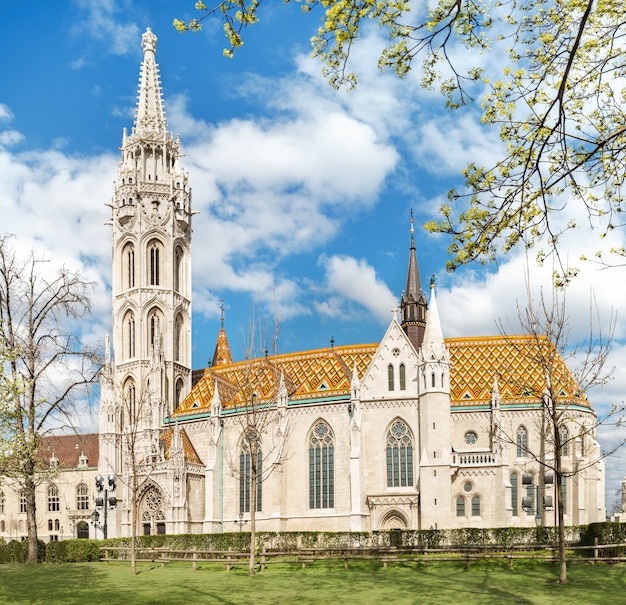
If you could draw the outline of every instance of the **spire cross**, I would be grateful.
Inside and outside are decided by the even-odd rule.
[[[398,306],[394,306],[391,310],[391,311],[393,314],[394,319],[398,320],[397,319],[397,314],[399,310],[399,308]]]

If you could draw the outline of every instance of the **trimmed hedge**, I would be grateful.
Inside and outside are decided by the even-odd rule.
[[[593,546],[595,542],[596,537],[599,544],[605,544],[626,543],[626,524],[610,522],[603,523],[593,523],[585,526],[581,534],[580,544]],[[610,548],[604,552],[604,556],[614,557],[625,556],[626,552],[626,547]]]
[[[526,528],[469,528],[449,530],[400,530],[367,532],[259,532],[257,536],[258,550],[264,548],[283,551],[293,551],[303,548],[347,548],[356,547],[375,548],[388,546],[437,548],[442,546],[517,545],[555,544],[558,540],[557,528],[552,527]],[[174,550],[230,550],[241,552],[249,550],[250,536],[248,532],[227,533],[137,536],[136,543],[138,548],[168,547]],[[130,547],[130,538],[116,538],[105,540],[77,539],[44,543],[39,541],[40,561],[53,563],[98,561],[101,556],[101,546]],[[593,546],[596,536],[600,544],[617,543],[626,543],[626,524],[605,522],[578,527],[566,527],[567,542]],[[24,562],[27,552],[27,543],[14,540],[7,543],[0,537],[0,563]],[[622,556],[626,551],[626,547],[610,549],[609,556]]]

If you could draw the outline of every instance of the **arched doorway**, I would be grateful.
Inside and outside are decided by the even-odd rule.
[[[141,503],[140,510],[141,511],[140,518],[142,526],[143,535],[161,534],[165,534],[165,516],[162,510],[163,502],[163,497],[162,492],[153,484],[145,493]]]
[[[408,529],[408,525],[404,516],[400,512],[393,510],[384,515],[381,521],[381,527],[385,530],[389,531],[390,546],[395,547],[403,547],[403,530]]]
[[[89,539],[89,524],[85,521],[79,521],[76,526],[76,537],[79,539]]]

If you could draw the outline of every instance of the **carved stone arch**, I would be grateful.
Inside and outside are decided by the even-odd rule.
[[[333,430],[332,425],[329,421],[322,417],[319,417],[314,420],[309,429],[307,433],[307,442],[309,442],[313,436],[315,430],[318,425],[326,425],[329,431],[329,435],[334,442],[335,438],[335,434]]]
[[[120,316],[122,319],[121,333],[122,351],[121,359],[126,360],[137,357],[137,329],[138,327],[137,314],[132,305],[125,305],[126,309],[122,310]]]
[[[136,428],[137,399],[139,395],[137,381],[136,377],[131,373],[127,373],[120,382],[121,386],[121,397],[122,403],[120,411],[120,416],[119,420],[121,428],[130,427],[131,429]]]
[[[127,234],[116,243],[115,256],[118,260],[116,273],[113,277],[114,282],[118,291],[128,290],[137,286],[137,269],[140,265],[139,258],[140,251],[135,237],[129,234]]]
[[[154,300],[145,308],[144,315],[145,334],[143,336],[147,347],[147,351],[150,352],[153,346],[157,344],[156,338],[159,336],[164,334],[167,328],[165,321],[167,314],[158,300]]]
[[[184,364],[188,364],[189,360],[186,358],[187,344],[187,321],[184,313],[180,311],[176,311],[174,317],[174,332],[173,336],[174,352],[174,361]]]
[[[381,513],[380,522],[380,529],[389,531],[392,530],[404,530],[409,528],[409,522],[403,512],[395,508],[391,508]]]
[[[155,481],[149,481],[138,494],[138,520],[140,524],[139,531],[145,535],[150,535],[160,533],[165,533],[165,521],[166,517],[164,512],[169,504],[166,492]]]
[[[179,373],[176,377],[174,384],[174,410],[183,402],[186,394],[184,391],[185,385],[185,380]]]

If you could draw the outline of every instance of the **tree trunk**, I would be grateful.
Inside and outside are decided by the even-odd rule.
[[[136,474],[133,473],[132,497],[131,499],[132,503],[131,510],[131,545],[130,549],[131,565],[131,573],[133,576],[137,574],[136,563],[136,543],[137,521],[137,497]]]
[[[33,479],[33,475],[29,475],[26,480],[26,486],[24,490],[26,502],[27,523],[28,545],[28,552],[25,562],[29,564],[38,563],[38,538],[36,516],[36,488]]]
[[[257,455],[255,451],[254,456],[251,455],[251,466],[250,489],[250,548],[249,575],[251,576],[255,575],[255,562],[256,540],[256,529],[255,525],[256,517],[257,487]]]

